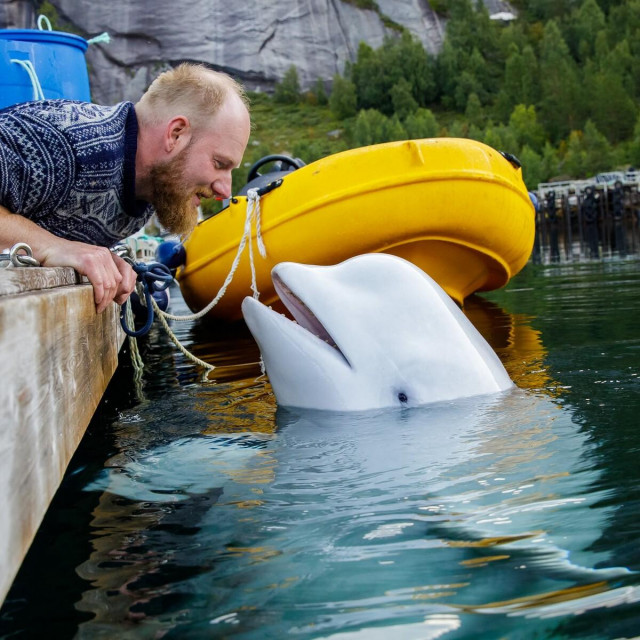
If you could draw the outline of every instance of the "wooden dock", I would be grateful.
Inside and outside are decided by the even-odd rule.
[[[584,180],[544,183],[537,186],[538,205],[536,209],[536,235],[532,258],[537,263],[551,263],[620,258],[640,254],[640,171],[617,172],[613,171]]]
[[[74,453],[117,366],[119,349],[125,337],[119,323],[119,307],[114,303],[103,314],[96,314],[92,288],[72,268],[0,268],[0,352],[2,360],[0,395],[0,508],[0,605],[4,599]]]

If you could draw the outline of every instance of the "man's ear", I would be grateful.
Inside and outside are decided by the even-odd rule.
[[[169,153],[176,151],[180,151],[187,146],[191,138],[192,132],[189,120],[186,116],[179,115],[172,118],[168,123],[165,130],[164,142],[165,150]]]

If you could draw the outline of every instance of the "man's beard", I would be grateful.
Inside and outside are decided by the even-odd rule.
[[[156,211],[160,224],[169,231],[182,236],[191,232],[197,223],[198,212],[197,206],[193,204],[193,197],[200,192],[205,198],[209,195],[202,190],[192,189],[186,186],[185,173],[185,168],[189,155],[188,147],[170,161],[152,166],[150,174],[152,193],[151,201]]]

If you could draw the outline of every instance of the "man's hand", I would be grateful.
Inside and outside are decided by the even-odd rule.
[[[41,265],[46,266],[70,266],[89,279],[94,289],[94,297],[97,313],[102,312],[113,301],[119,304],[123,304],[135,287],[136,279],[136,274],[132,267],[124,260],[106,248],[56,238],[56,242],[41,253]]]
[[[129,264],[106,248],[64,239],[54,235],[40,227],[32,221],[17,214],[13,214],[0,205],[0,250],[11,246],[17,242],[26,242],[31,247],[34,256],[42,266],[56,267],[67,266],[75,268],[80,274],[85,275],[93,286],[97,312],[102,312],[113,301],[119,304],[123,304],[135,287],[136,273]]]

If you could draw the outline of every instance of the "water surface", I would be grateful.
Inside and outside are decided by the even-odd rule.
[[[201,384],[198,371],[157,331],[141,346],[147,367],[142,385],[137,389],[128,366],[120,369],[71,466],[0,615],[0,637],[111,638],[326,638],[354,640],[386,638],[630,638],[640,634],[639,486],[640,262],[621,261],[555,266],[529,266],[504,289],[470,301],[465,310],[503,360],[517,387],[503,394],[408,410],[350,414],[278,410],[259,370],[257,350],[245,330],[177,324],[176,332],[199,356],[218,365],[217,384]],[[178,299],[175,311],[187,311]]]

